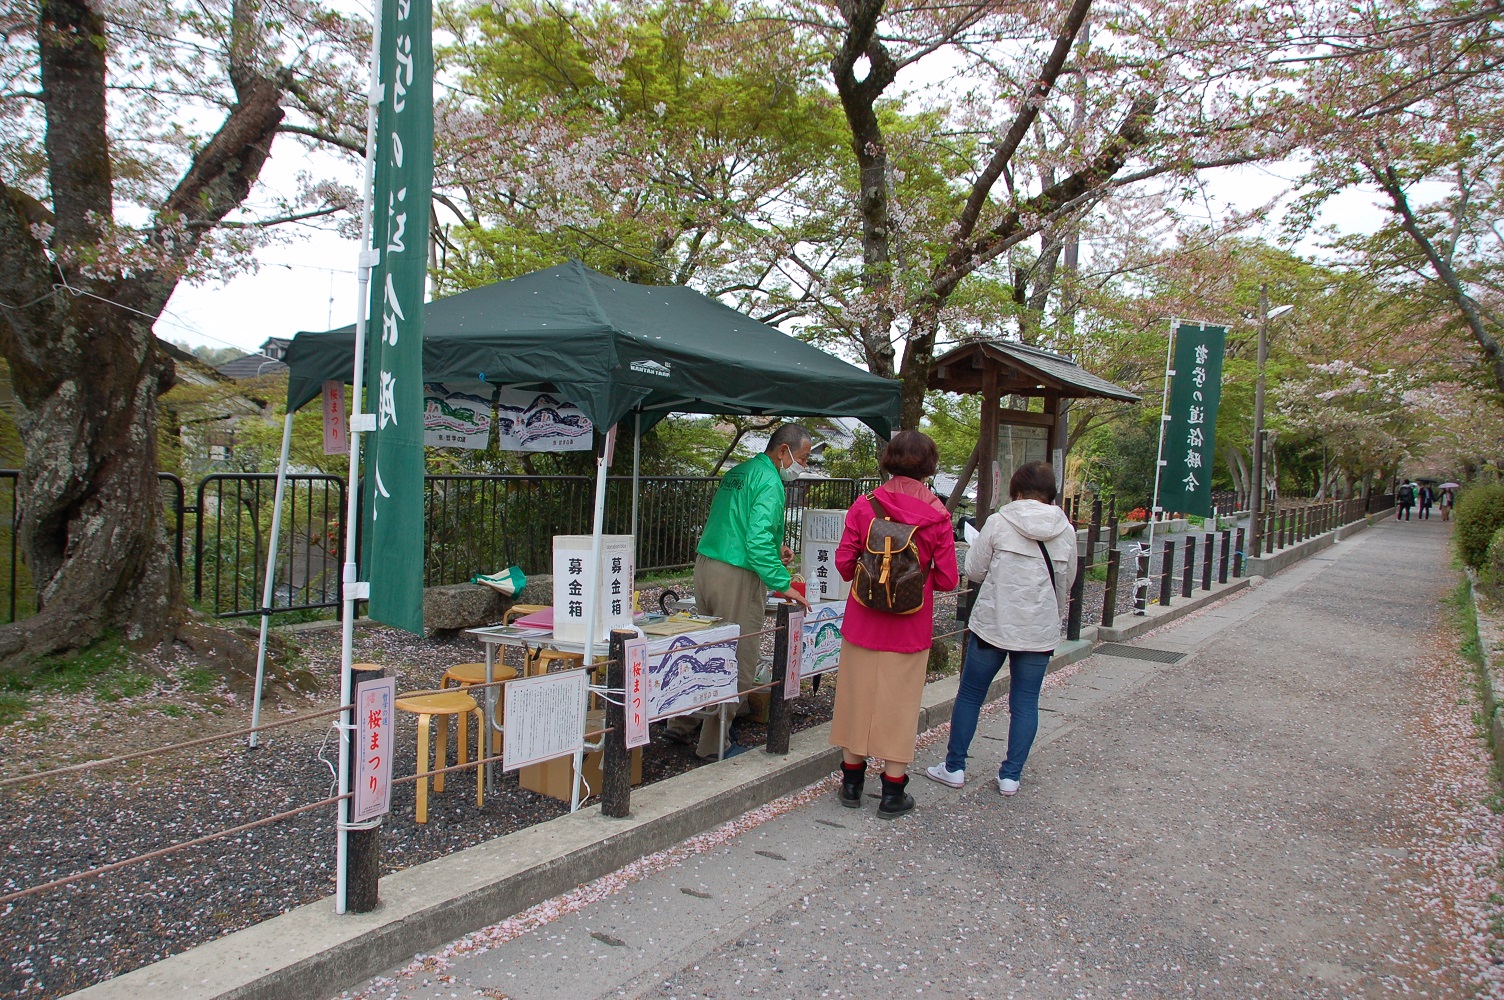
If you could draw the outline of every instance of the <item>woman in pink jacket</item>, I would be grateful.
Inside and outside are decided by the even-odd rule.
[[[912,810],[915,801],[906,791],[908,766],[914,758],[919,710],[933,633],[933,595],[935,590],[950,591],[959,580],[951,519],[945,507],[921,481],[933,475],[939,458],[935,443],[924,433],[909,430],[896,433],[881,456],[881,468],[893,478],[872,493],[890,519],[919,527],[913,538],[922,565],[929,567],[922,606],[915,614],[897,615],[869,608],[848,599],[842,629],[843,637],[830,742],[843,750],[840,802],[847,807],[860,808],[868,756],[884,760],[879,817],[893,818]],[[852,580],[870,525],[877,515],[865,494],[848,511],[835,563],[843,579]]]

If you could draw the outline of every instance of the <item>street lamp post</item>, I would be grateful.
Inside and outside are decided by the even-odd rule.
[[[1285,305],[1270,309],[1268,301],[1267,282],[1260,287],[1258,314],[1259,319],[1257,359],[1257,373],[1254,410],[1253,463],[1250,504],[1251,518],[1248,551],[1255,554],[1262,554],[1263,471],[1266,447],[1264,425],[1265,373],[1268,350],[1268,331],[1269,323],[1292,310],[1293,306]]]

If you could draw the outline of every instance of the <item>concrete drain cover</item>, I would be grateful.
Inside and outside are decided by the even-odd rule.
[[[1175,663],[1186,657],[1187,653],[1155,648],[1107,642],[1099,645],[1093,652],[1097,654],[1139,659],[1165,663]]]

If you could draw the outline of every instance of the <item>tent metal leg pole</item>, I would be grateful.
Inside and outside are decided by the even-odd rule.
[[[601,450],[597,456],[597,475],[595,489],[591,560],[593,573],[586,597],[586,631],[583,653],[583,661],[587,670],[594,662],[597,626],[600,609],[600,582],[603,576],[603,547],[604,519],[608,465],[607,458],[613,450],[616,426],[605,433]],[[578,809],[582,767],[578,753],[572,782],[571,813]]]
[[[633,447],[632,495],[631,528],[633,539],[633,568],[640,564],[639,522],[640,474],[641,412],[635,413],[635,421]],[[633,582],[635,590],[635,578]]]
[[[251,723],[252,732],[248,740],[248,747],[258,747],[258,733],[254,731],[259,727],[261,703],[263,690],[270,610],[274,593],[274,579],[288,467],[293,418],[290,411],[285,417],[274,499],[273,516],[269,541],[260,618],[260,626]]]

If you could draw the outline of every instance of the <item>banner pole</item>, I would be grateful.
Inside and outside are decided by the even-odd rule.
[[[274,499],[274,504],[263,592],[251,725],[252,731],[248,739],[248,747],[258,747],[258,733],[264,678],[270,611],[274,594],[274,578],[288,467],[293,419],[293,412],[288,412],[285,417]]]
[[[356,604],[362,589],[358,583],[356,547],[361,443],[368,416],[363,410],[363,380],[371,271],[380,256],[371,246],[378,107],[384,97],[379,79],[379,56],[381,41],[382,5],[376,5],[372,37],[360,251],[358,266],[355,336],[349,430],[349,464],[345,520],[345,557],[342,569],[342,629],[340,683],[340,705],[352,704],[353,633]],[[351,816],[350,785],[350,736],[354,723],[352,712],[348,708],[340,714],[340,734],[337,773],[340,801],[337,805],[335,913],[347,913],[348,863],[348,826]]]
[[[1159,500],[1162,470],[1165,464],[1163,453],[1165,437],[1165,427],[1168,420],[1168,404],[1170,396],[1170,380],[1175,373],[1172,369],[1174,344],[1178,326],[1177,317],[1171,316],[1165,367],[1165,374],[1162,398],[1162,410],[1160,419],[1153,494],[1147,538],[1148,554],[1152,558],[1154,536],[1157,518],[1160,513]]]

